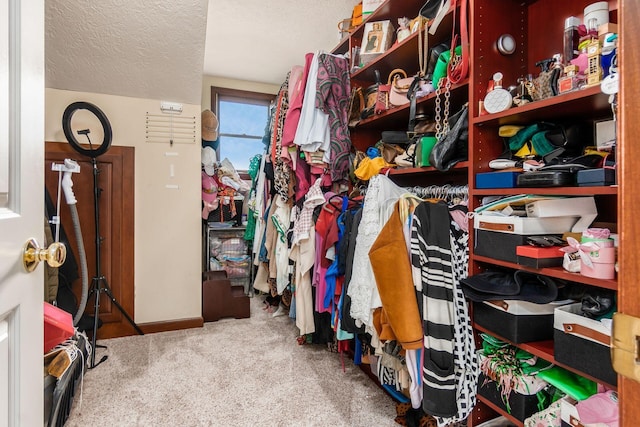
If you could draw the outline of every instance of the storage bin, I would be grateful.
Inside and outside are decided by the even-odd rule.
[[[515,263],[517,262],[516,247],[526,244],[527,235],[514,234],[476,229],[474,232],[475,241],[474,242],[474,254],[489,257],[493,259]]]
[[[516,188],[517,178],[522,172],[506,171],[499,171],[501,172],[496,172],[476,173],[476,188],[482,189],[495,188]]]
[[[613,386],[617,383],[617,375],[613,369],[611,361],[610,351],[611,329],[604,323],[581,315],[581,302],[556,308],[554,314],[554,359],[559,362]]]
[[[51,304],[44,302],[44,353],[48,352],[56,346],[72,336],[75,332],[73,324],[73,320],[71,314]]]
[[[573,302],[568,300],[544,304],[538,304],[526,301],[515,300],[501,301],[486,301],[482,303],[474,303],[473,310],[474,323],[490,330],[496,334],[516,344],[535,341],[550,340],[554,335],[554,312],[557,307]]]
[[[543,409],[539,407],[539,400],[537,394],[525,395],[512,391],[509,396],[508,400],[510,411],[508,411],[506,406],[502,399],[498,383],[488,379],[483,373],[479,373],[478,394],[494,404],[504,411],[521,421],[523,421],[527,418]]]

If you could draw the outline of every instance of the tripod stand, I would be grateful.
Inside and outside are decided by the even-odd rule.
[[[99,172],[96,157],[91,157],[93,176],[94,214],[95,234],[95,252],[96,274],[92,279],[92,286],[89,295],[94,294],[94,325],[91,344],[93,349],[91,356],[91,361],[90,368],[94,368],[101,363],[106,360],[107,356],[104,356],[96,365],[95,360],[95,353],[97,332],[99,320],[100,294],[104,293],[119,310],[140,336],[145,334],[143,332],[120,304],[113,294],[105,276],[102,274],[101,267],[101,258],[100,260],[102,239],[100,235],[100,219],[99,200],[101,191],[98,185],[98,176]],[[80,130],[78,133],[84,132]]]
[[[64,133],[70,145],[79,153],[91,158],[93,177],[94,213],[95,235],[95,247],[96,273],[92,280],[92,286],[88,296],[95,295],[94,306],[95,312],[92,338],[91,343],[92,349],[90,370],[107,359],[105,355],[96,365],[95,356],[97,330],[99,326],[99,317],[100,297],[103,292],[118,309],[126,319],[141,336],[143,332],[116,299],[112,292],[106,279],[101,270],[101,250],[102,238],[100,234],[100,215],[99,204],[100,190],[98,184],[98,176],[99,172],[96,158],[108,150],[112,139],[112,131],[110,123],[103,111],[93,104],[82,101],[71,103],[64,111],[62,123]],[[71,125],[73,115],[78,110],[86,110],[94,115],[101,124],[104,135],[103,143],[94,148],[89,137],[90,129],[77,130],[77,134],[86,136],[90,148],[83,147],[77,140]]]

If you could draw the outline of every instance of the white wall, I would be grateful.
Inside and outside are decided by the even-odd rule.
[[[253,82],[213,76],[203,75],[202,86],[202,102],[201,100],[202,109],[211,109],[211,86],[233,89],[272,94],[276,94],[281,86],[269,84]],[[283,82],[285,77],[283,76]]]
[[[196,142],[188,144],[145,143],[145,112],[160,112],[160,101],[156,100],[62,90],[47,88],[45,94],[45,141],[66,141],[62,128],[62,117],[64,109],[71,103],[77,101],[86,101],[94,104],[104,111],[110,122],[113,130],[113,145],[135,147],[135,279],[135,322],[140,324],[201,317],[201,244],[200,117],[201,105],[184,104],[183,116],[196,116],[197,122]],[[174,178],[168,176],[171,163],[174,169]],[[179,189],[166,189],[167,184],[177,185]]]

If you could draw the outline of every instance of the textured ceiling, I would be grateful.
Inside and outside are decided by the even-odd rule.
[[[279,85],[292,65],[304,63],[304,54],[318,50],[331,50],[338,42],[337,22],[349,16],[357,0],[104,0],[97,1],[76,0],[46,0],[46,87],[67,90],[108,94],[197,104],[201,102],[202,74]]]
[[[46,87],[52,88],[164,100],[196,104],[200,103],[207,9],[207,0],[102,0],[98,1],[76,0],[46,0]]]
[[[318,50],[330,50],[336,46],[339,38],[337,24],[341,19],[350,17],[353,7],[359,0],[209,0],[204,68],[204,75],[218,76],[265,83],[278,84],[283,82],[287,72],[295,64],[304,65],[304,54]]]

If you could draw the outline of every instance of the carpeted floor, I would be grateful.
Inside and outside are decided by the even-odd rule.
[[[251,319],[227,319],[208,323],[202,328],[97,341],[109,348],[97,350],[96,362],[106,353],[109,359],[85,374],[82,397],[77,393],[71,415],[65,426],[119,427],[124,426],[333,426],[394,426],[395,402],[346,357],[345,362],[346,372],[342,371],[340,356],[316,345],[297,345],[296,337],[297,328],[287,316],[273,318],[261,309],[261,297],[251,298]]]

